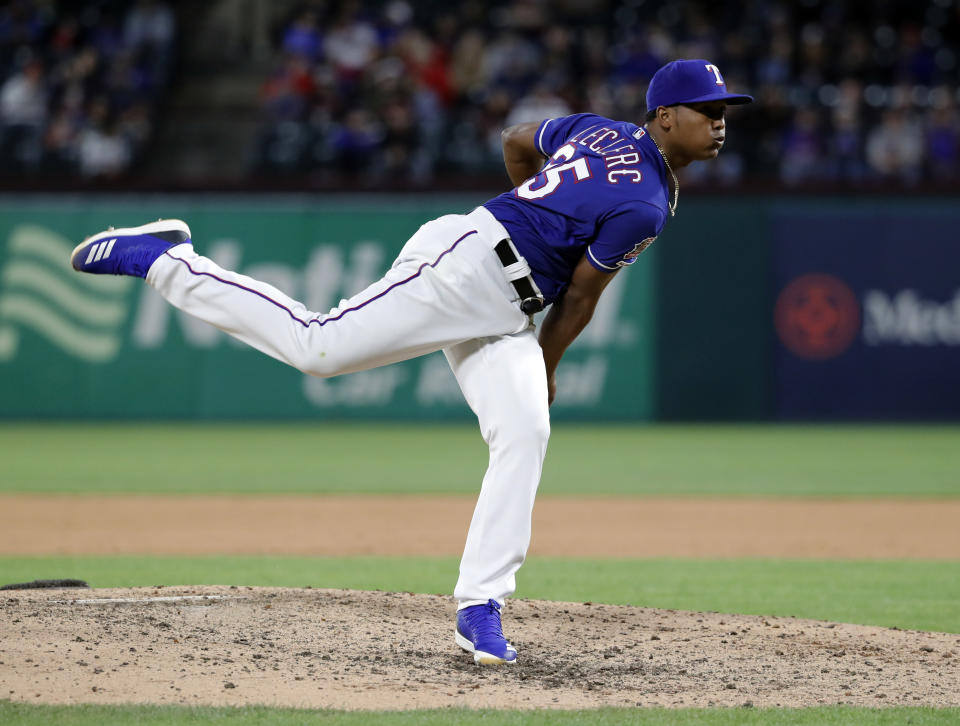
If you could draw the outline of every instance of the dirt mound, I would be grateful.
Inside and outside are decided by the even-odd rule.
[[[105,590],[9,591],[0,596],[0,698],[37,703],[153,703],[395,709],[455,706],[495,708],[560,708],[637,705],[652,706],[807,706],[821,704],[960,706],[960,635],[909,631],[795,619],[668,611],[610,605],[514,600],[507,605],[504,627],[519,649],[520,662],[513,666],[479,668],[453,642],[454,605],[449,598],[399,593],[207,586]]]

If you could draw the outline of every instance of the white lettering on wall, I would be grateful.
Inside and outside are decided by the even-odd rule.
[[[323,379],[304,375],[303,391],[306,398],[312,404],[322,408],[343,405],[352,407],[375,406],[383,406],[389,404],[393,399],[396,389],[406,381],[405,369],[395,366],[387,366],[380,368],[364,371],[329,379]]]
[[[459,386],[445,358],[442,354],[426,356],[420,367],[415,393],[417,401],[420,405],[429,406],[438,404],[447,405],[463,403],[464,398]]]
[[[960,345],[960,290],[955,291],[952,299],[942,303],[921,298],[916,290],[904,289],[892,296],[880,290],[871,290],[866,292],[863,299],[864,322],[863,329],[863,340],[866,345],[875,346],[887,344],[929,346],[944,345]]]
[[[567,361],[558,366],[557,377],[557,390],[556,405],[561,406],[574,406],[593,405],[600,401],[605,385],[608,364],[606,356],[595,354],[580,362]]]

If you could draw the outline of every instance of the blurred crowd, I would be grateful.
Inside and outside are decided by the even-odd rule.
[[[685,184],[736,186],[746,183],[819,186],[960,184],[960,0],[745,0],[735,3],[677,0],[279,0],[273,9],[289,8],[272,30],[277,58],[261,90],[263,125],[255,144],[252,180],[282,176],[399,184],[428,184],[502,173],[499,133],[505,125],[584,111],[627,120],[642,120],[647,83],[658,66],[674,58],[708,58],[720,67],[731,90],[753,93],[758,103],[729,112],[727,146],[716,163],[694,165],[683,171]],[[0,0],[0,176],[36,175],[111,178],[123,173],[144,153],[171,82],[177,39],[176,11],[184,0]]]
[[[5,177],[33,176],[114,177],[128,168],[140,155],[152,134],[156,105],[168,81],[174,53],[175,19],[171,6],[158,0],[12,0],[0,3],[0,166]]]
[[[498,133],[506,125],[585,110],[620,119],[642,120],[646,87],[654,70],[673,58],[707,58],[721,67],[730,90],[754,93],[757,104],[732,110],[728,116],[728,144],[717,163],[687,168],[687,183],[734,185],[746,180],[778,181],[786,185],[912,184],[960,182],[960,0],[747,0],[737,3],[642,0],[469,0],[453,3],[436,0],[303,1],[276,30],[277,66],[261,90],[265,124],[256,149],[258,172],[363,177],[417,183],[458,172],[491,172],[502,168]]]

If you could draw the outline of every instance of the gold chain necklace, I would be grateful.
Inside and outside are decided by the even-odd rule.
[[[664,160],[666,168],[670,172],[674,185],[674,192],[672,205],[668,203],[669,212],[671,216],[675,216],[678,199],[679,189],[679,183],[677,177],[670,164],[663,150],[652,134],[649,134],[650,138],[653,142]]]

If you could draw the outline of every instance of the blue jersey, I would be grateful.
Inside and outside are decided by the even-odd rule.
[[[616,121],[591,114],[579,114],[543,121],[535,137],[538,148],[549,159],[539,173],[514,189],[491,199],[484,205],[505,227],[517,248],[531,266],[534,278],[548,303],[562,295],[584,253],[595,269],[611,272],[631,263],[661,233],[668,213],[668,189],[665,165],[659,151],[644,129],[632,123]]]

